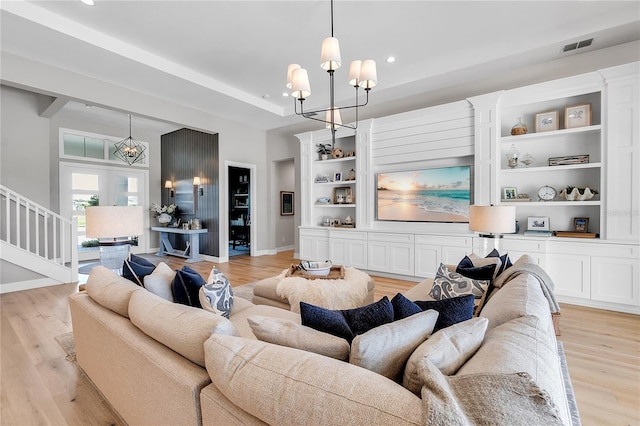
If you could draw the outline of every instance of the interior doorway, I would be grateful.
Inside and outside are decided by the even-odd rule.
[[[229,222],[228,227],[229,242],[228,253],[229,257],[241,255],[251,255],[251,169],[240,167],[229,166],[228,171],[228,218]]]

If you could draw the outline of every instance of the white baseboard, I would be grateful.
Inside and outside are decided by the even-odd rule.
[[[2,284],[0,286],[0,294],[26,290],[45,287],[63,284],[62,282],[49,278],[40,278],[38,279]]]
[[[276,248],[276,252],[279,253],[284,251],[293,250],[295,249],[295,246],[293,245],[288,246],[280,247]]]

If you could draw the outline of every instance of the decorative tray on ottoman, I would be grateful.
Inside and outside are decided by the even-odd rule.
[[[314,275],[307,272],[298,268],[298,265],[291,265],[285,276],[286,277],[301,277],[307,279],[344,279],[345,273],[344,267],[341,265],[331,265],[328,275]]]

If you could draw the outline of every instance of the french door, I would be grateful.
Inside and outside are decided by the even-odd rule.
[[[60,213],[65,217],[77,217],[78,225],[78,257],[80,261],[99,258],[99,252],[94,240],[86,237],[85,207],[101,205],[106,206],[147,206],[148,171],[119,167],[99,166],[77,163],[61,162],[60,167]],[[145,236],[141,235],[137,246],[131,247],[133,253],[145,253],[146,241]]]

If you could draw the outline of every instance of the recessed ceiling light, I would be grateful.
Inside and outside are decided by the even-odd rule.
[[[80,1],[86,5],[92,6],[94,5],[94,1],[92,0],[82,0]]]
[[[287,92],[282,92],[282,97],[288,97],[289,95],[289,93]]]
[[[392,63],[396,61],[396,58],[394,56],[391,56],[387,57],[385,61],[388,63]]]

